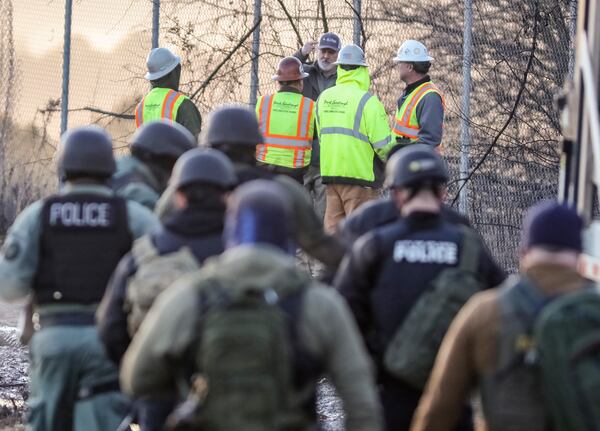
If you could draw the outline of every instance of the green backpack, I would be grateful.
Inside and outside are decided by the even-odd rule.
[[[445,269],[435,278],[420,296],[388,344],[384,354],[384,366],[388,372],[417,389],[423,390],[427,381],[443,338],[456,314],[472,295],[481,290],[482,286],[477,274],[481,244],[479,237],[471,228],[460,226],[463,233],[463,243],[458,266]]]
[[[298,289],[279,295],[272,289],[221,288],[216,280],[213,289],[204,290],[201,300],[201,309],[207,310],[201,324],[199,348],[196,359],[196,367],[199,373],[194,382],[191,398],[195,400],[195,406],[188,408],[187,418],[173,420],[171,430],[196,429],[215,431],[294,431],[306,430],[309,424],[299,406],[300,396],[293,383],[293,355],[290,331],[298,311],[304,289]]]
[[[587,289],[557,298],[544,308],[537,319],[534,328],[534,335],[539,356],[539,366],[545,403],[554,430],[584,431],[600,430],[600,295],[597,289]]]
[[[151,237],[147,235],[135,241],[132,248],[132,254],[137,266],[137,270],[135,274],[128,282],[125,305],[128,312],[128,330],[131,337],[135,334],[156,298],[177,279],[186,274],[200,268],[200,265],[189,248],[185,246],[176,252],[160,255],[153,243]]]

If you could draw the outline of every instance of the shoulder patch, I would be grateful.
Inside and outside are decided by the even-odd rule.
[[[5,260],[10,261],[15,259],[20,255],[21,248],[18,242],[8,239],[4,244],[1,250],[0,249],[0,253],[4,258]]]

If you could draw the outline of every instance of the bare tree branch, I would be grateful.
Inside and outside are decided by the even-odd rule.
[[[284,0],[277,0],[289,21],[292,28],[295,33],[300,47],[301,47],[305,44],[304,43],[301,36],[299,31],[293,19],[293,18],[287,9],[283,1]]]
[[[359,11],[356,10],[356,9],[350,1],[346,0],[345,1],[345,3],[350,7],[357,18],[359,20],[361,33],[362,37],[362,41],[360,45],[364,52],[366,44],[368,38],[365,32],[363,19]]]
[[[85,106],[86,107],[69,109],[68,112],[78,112],[85,111],[92,112],[117,118],[129,120],[134,120],[136,115],[120,113],[108,111],[93,107]],[[48,112],[59,112],[61,109],[53,108],[49,108],[45,109],[40,109],[39,112],[44,114]]]
[[[327,19],[326,15],[325,4],[324,0],[319,0],[319,5],[321,10],[323,26],[323,32],[325,33],[329,32],[328,22]]]

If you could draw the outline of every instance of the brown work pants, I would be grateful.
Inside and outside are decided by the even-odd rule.
[[[324,221],[324,228],[327,233],[335,233],[338,223],[365,202],[379,198],[379,190],[374,188],[360,186],[356,185],[338,184],[326,184],[326,207]]]

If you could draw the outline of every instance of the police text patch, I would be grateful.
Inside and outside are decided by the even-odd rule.
[[[111,224],[111,204],[106,202],[55,202],[51,204],[49,212],[49,222],[50,226],[81,227],[109,227]]]
[[[455,265],[458,261],[458,248],[456,243],[445,241],[421,240],[403,240],[395,242],[393,258],[395,262],[424,263]]]

